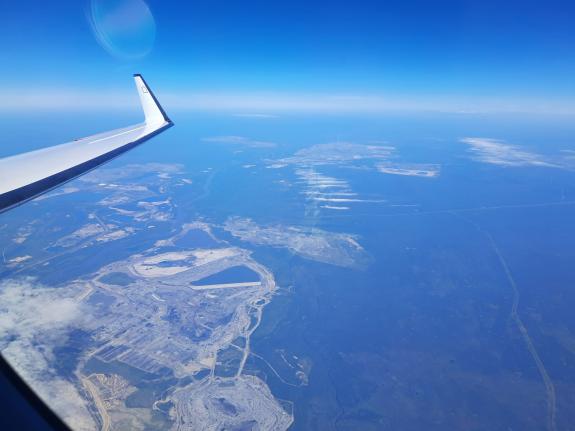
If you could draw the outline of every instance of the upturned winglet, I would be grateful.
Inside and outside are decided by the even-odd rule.
[[[145,120],[148,125],[153,125],[165,123],[172,123],[152,91],[147,84],[141,74],[134,74],[134,78],[142,106],[145,116]]]

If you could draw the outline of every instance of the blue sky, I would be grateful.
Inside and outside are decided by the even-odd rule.
[[[99,44],[88,19],[90,0],[0,2],[0,51],[2,55],[0,82],[4,105],[14,104],[22,93],[32,105],[61,92],[63,105],[74,104],[79,94],[86,106],[105,103],[105,97],[115,93],[119,99],[130,90],[125,82],[132,72],[141,72],[176,105],[186,106],[186,100],[201,100],[207,105],[252,103],[254,109],[286,104],[290,106],[329,106],[333,101],[350,106],[414,107],[462,110],[528,107],[532,109],[566,111],[575,110],[575,7],[570,1],[457,1],[401,0],[292,1],[147,0],[156,25],[155,41],[149,54],[137,60],[111,54]],[[99,0],[121,2],[134,0]]]

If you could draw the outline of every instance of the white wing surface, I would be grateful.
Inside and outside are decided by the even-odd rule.
[[[137,74],[134,77],[146,121],[140,124],[95,135],[71,142],[10,157],[0,159],[0,212],[32,199],[94,169],[142,143],[173,125],[141,75]]]

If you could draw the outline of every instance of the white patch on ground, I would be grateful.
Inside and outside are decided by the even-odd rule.
[[[112,182],[128,178],[136,178],[140,176],[153,173],[160,174],[180,174],[183,170],[183,166],[178,164],[147,163],[145,164],[131,164],[116,168],[100,168],[80,178],[79,180],[87,183],[98,184],[112,183]]]
[[[274,163],[269,165],[265,168],[272,169],[280,169],[285,167],[289,165],[285,163]]]
[[[315,165],[329,165],[370,160],[386,160],[390,158],[395,150],[395,148],[390,146],[376,145],[366,145],[347,142],[335,142],[337,143],[319,144],[297,151],[294,156],[278,160],[275,164]]]
[[[26,256],[19,256],[9,260],[8,263],[11,264],[18,264],[26,261],[32,258],[32,256],[28,255],[24,255]]]
[[[350,234],[329,232],[320,229],[292,226],[275,225],[267,226],[259,226],[249,218],[230,217],[222,227],[237,238],[255,244],[286,248],[292,252],[308,259],[344,267],[360,267],[365,265],[369,259],[367,254],[363,248],[357,241],[356,236]]]
[[[73,193],[80,191],[80,188],[74,187],[63,187],[56,190],[46,194],[39,196],[34,199],[36,202],[56,197]]]
[[[13,242],[17,244],[23,244],[33,232],[33,230],[32,226],[28,225],[18,229],[17,235],[12,239]]]
[[[346,210],[350,210],[350,207],[337,206],[327,205],[322,205],[321,208],[333,210],[339,210],[343,211]]]
[[[439,176],[440,170],[439,165],[425,164],[408,164],[404,165],[385,163],[377,164],[377,170],[382,173],[395,175],[408,176],[412,176],[428,178],[434,178]]]

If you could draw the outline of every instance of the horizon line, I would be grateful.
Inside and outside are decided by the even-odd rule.
[[[462,114],[494,114],[498,113],[525,114],[575,115],[575,101],[562,101],[532,98],[479,97],[444,95],[428,96],[393,96],[340,93],[306,93],[256,91],[252,92],[190,92],[184,93],[158,92],[158,97],[164,105],[174,110],[189,110],[255,112],[266,113],[288,111],[294,112],[357,113],[372,113],[396,111],[411,111]],[[0,90],[0,111],[45,110],[59,111],[77,109],[88,111],[109,110],[129,110],[138,108],[138,103],[134,95],[125,91],[90,91],[71,89],[38,89],[19,92],[12,89],[5,91]]]

